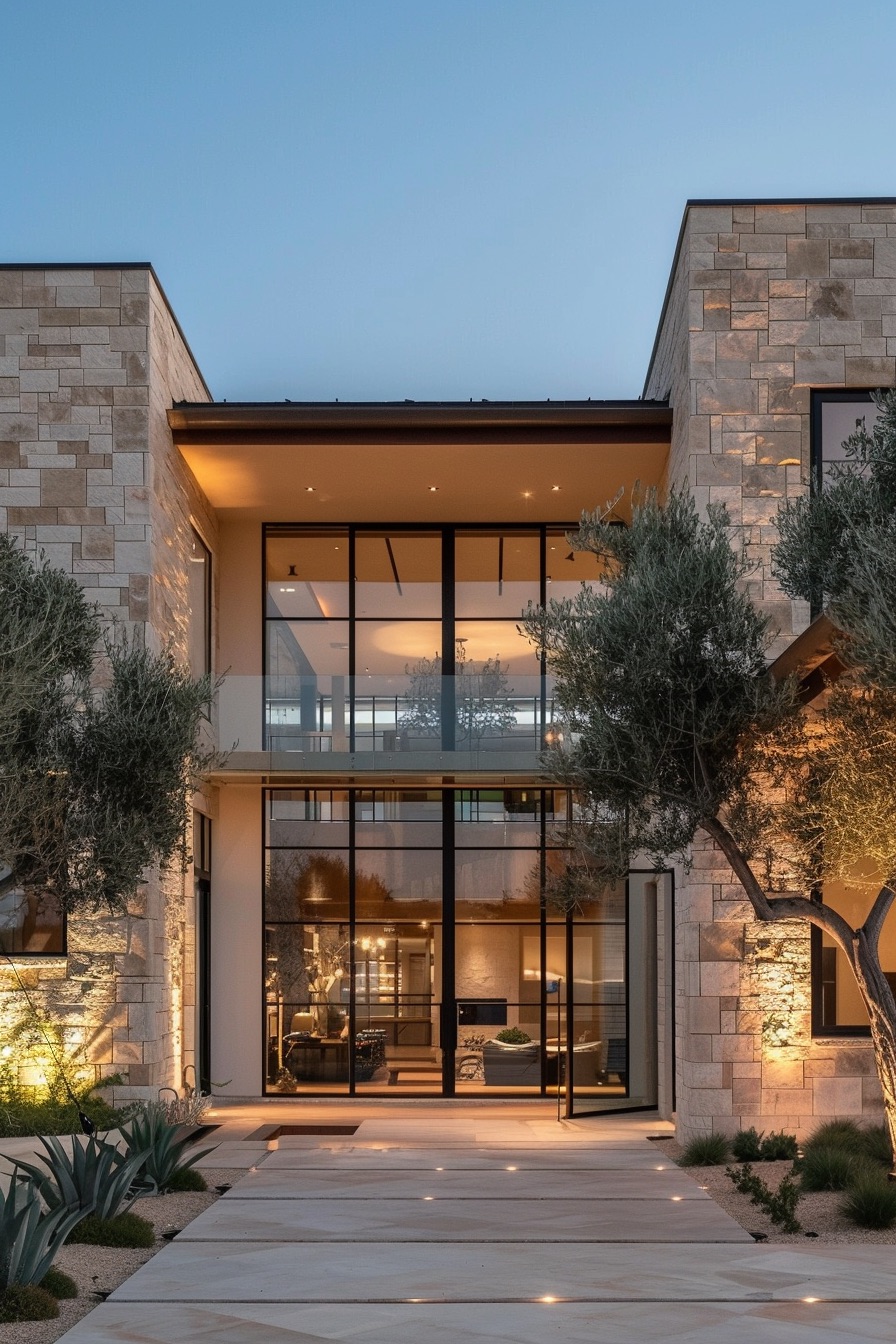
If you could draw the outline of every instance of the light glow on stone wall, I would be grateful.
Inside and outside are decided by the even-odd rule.
[[[808,929],[800,924],[783,924],[779,927],[760,925],[746,928],[746,958],[751,992],[757,1012],[758,1043],[763,1060],[804,1058],[811,1034],[810,938]]]

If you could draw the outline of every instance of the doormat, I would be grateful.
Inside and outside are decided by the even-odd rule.
[[[277,1125],[271,1124],[262,1126],[245,1137],[245,1141],[269,1141],[288,1136],[343,1136],[356,1134],[359,1124],[295,1124]]]

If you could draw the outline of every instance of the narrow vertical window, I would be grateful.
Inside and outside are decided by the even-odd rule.
[[[189,606],[188,655],[190,670],[193,676],[198,678],[210,674],[212,670],[211,637],[212,633],[211,608],[212,587],[211,582],[211,554],[196,530],[191,528],[191,544],[187,577]]]

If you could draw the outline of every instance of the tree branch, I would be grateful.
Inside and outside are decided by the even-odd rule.
[[[886,918],[896,897],[896,890],[886,883],[879,892],[865,921],[863,928],[870,952],[876,955],[880,936]]]
[[[726,826],[716,817],[706,817],[701,819],[700,826],[715,842],[723,852],[749,900],[758,918],[764,922],[771,922],[776,918],[765,892],[752,870],[743,852]]]
[[[805,920],[822,929],[837,943],[852,962],[854,957],[855,933],[847,921],[836,911],[822,902],[799,896],[771,898],[769,902],[773,912],[773,919],[798,919]]]

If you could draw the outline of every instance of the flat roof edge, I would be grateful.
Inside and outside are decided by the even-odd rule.
[[[105,271],[145,270],[149,272],[160,294],[180,338],[188,354],[203,387],[212,402],[213,396],[172,305],[153,265],[147,261],[123,262],[94,262],[90,261],[76,262],[0,262],[0,271],[48,271],[78,270]]]
[[[328,426],[332,428],[410,426],[427,427],[456,426],[494,428],[501,426],[594,425],[670,425],[672,413],[666,402],[633,400],[610,402],[404,402],[177,403],[167,412],[171,430],[246,430],[263,428],[304,429]]]
[[[645,397],[652,373],[666,317],[677,268],[689,211],[693,208],[721,208],[739,206],[839,206],[862,205],[873,207],[896,206],[896,197],[850,196],[846,197],[796,197],[774,198],[743,197],[731,198],[688,198],[685,204],[663,300],[641,395]]]

